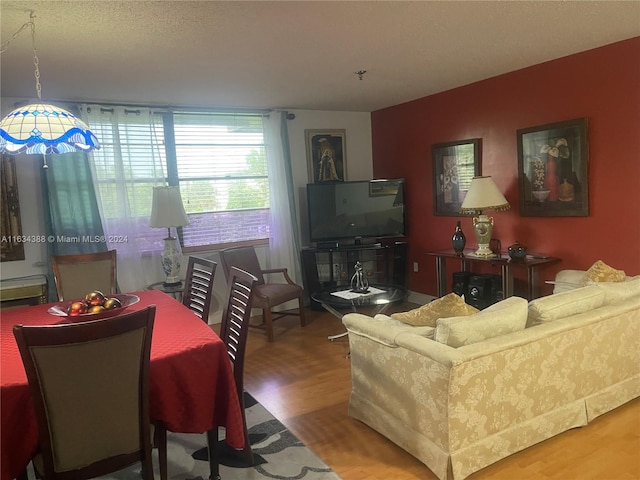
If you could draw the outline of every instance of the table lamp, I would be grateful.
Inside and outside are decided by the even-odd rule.
[[[478,243],[478,248],[474,255],[485,257],[495,256],[489,246],[493,225],[493,217],[486,216],[482,211],[489,210],[494,210],[501,211],[510,208],[510,205],[503,195],[498,189],[490,176],[479,176],[472,179],[468,192],[460,208],[460,212],[478,214],[473,219],[474,232]]]
[[[151,214],[149,223],[150,227],[159,228],[167,228],[168,232],[167,236],[164,240],[164,249],[162,255],[162,266],[166,275],[165,286],[172,286],[179,285],[181,281],[178,275],[180,270],[180,261],[182,256],[177,238],[171,235],[171,228],[175,228],[188,225],[189,221],[184,209],[179,187],[175,186],[154,187],[153,194]]]

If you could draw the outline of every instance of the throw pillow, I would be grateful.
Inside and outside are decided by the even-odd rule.
[[[478,312],[479,310],[472,306],[465,303],[464,299],[455,293],[450,293],[423,306],[406,312],[392,313],[391,318],[395,319],[407,324],[417,326],[426,326],[435,327],[437,319],[456,316],[464,316],[473,314]]]
[[[622,270],[618,270],[611,267],[606,264],[601,260],[598,260],[588,269],[582,281],[583,286],[593,282],[620,282],[625,281],[625,272]]]
[[[527,326],[531,326],[549,322],[562,318],[578,314],[598,308],[603,305],[605,298],[605,292],[597,287],[593,286],[588,286],[562,292],[533,300],[529,302]]]
[[[527,300],[519,297],[509,297],[473,315],[462,317],[444,318],[438,319],[435,334],[435,341],[454,347],[458,347],[475,343],[491,338],[524,329],[527,321]]]

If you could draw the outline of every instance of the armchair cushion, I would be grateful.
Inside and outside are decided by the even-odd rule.
[[[473,315],[438,319],[435,334],[435,341],[454,347],[458,347],[475,343],[501,335],[524,329],[527,321],[527,300],[519,297],[509,297]]]
[[[458,316],[464,316],[471,315],[480,311],[472,306],[465,303],[464,299],[455,293],[451,293],[438,299],[432,301],[418,308],[403,312],[393,313],[390,317],[410,325],[435,327],[437,319]]]

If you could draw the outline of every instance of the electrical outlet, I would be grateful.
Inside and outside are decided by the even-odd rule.
[[[414,272],[418,272],[419,268],[418,266],[418,262],[413,262],[413,270]]]

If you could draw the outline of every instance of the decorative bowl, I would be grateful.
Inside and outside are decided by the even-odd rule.
[[[48,313],[55,316],[64,317],[66,321],[87,321],[100,319],[118,315],[123,312],[126,308],[139,302],[140,298],[138,296],[129,294],[114,294],[112,295],[108,295],[107,298],[116,298],[121,302],[121,306],[116,308],[95,313],[87,313],[75,315],[70,315],[67,313],[69,305],[77,300],[61,302],[55,304],[48,309]]]
[[[509,256],[513,259],[518,260],[525,258],[527,250],[525,246],[520,243],[521,242],[516,241],[515,243],[508,247],[508,252]]]

